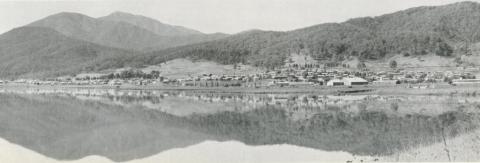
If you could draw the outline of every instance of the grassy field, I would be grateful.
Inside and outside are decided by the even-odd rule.
[[[163,64],[153,66],[149,66],[143,69],[143,71],[148,73],[154,70],[162,72],[162,75],[168,78],[174,79],[185,78],[200,76],[204,74],[226,75],[241,74],[250,74],[259,73],[263,71],[261,68],[258,68],[247,65],[237,65],[236,70],[233,65],[223,65],[210,61],[193,61],[186,59],[176,59],[167,62]]]

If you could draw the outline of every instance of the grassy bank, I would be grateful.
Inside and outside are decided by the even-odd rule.
[[[416,162],[425,162],[423,161],[434,162],[459,161],[465,162],[480,161],[480,130],[478,130],[473,132],[450,139],[448,139],[444,142],[433,144],[429,146],[423,147],[418,148],[407,151],[401,152],[387,157],[381,158],[378,160],[388,162],[392,161],[407,162],[413,161]]]

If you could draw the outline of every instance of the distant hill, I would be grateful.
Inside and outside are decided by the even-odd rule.
[[[463,55],[471,55],[471,45],[480,41],[480,4],[472,2],[463,2],[443,6],[427,7],[419,7],[376,17],[355,18],[342,23],[327,23],[287,32],[278,32],[254,30],[237,34],[224,39],[198,44],[158,51],[147,54],[141,58],[148,58],[147,63],[155,63],[177,57],[189,57],[195,59],[206,59],[225,64],[242,63],[265,67],[277,67],[283,65],[290,53],[305,54],[326,62],[338,62],[351,57],[357,57],[363,60],[380,60],[390,55],[397,55],[412,56],[432,54],[445,57],[457,57]],[[138,58],[136,62],[145,62]]]
[[[101,20],[105,20],[119,22],[123,22],[131,24],[148,30],[153,32],[158,35],[163,36],[177,36],[196,35],[200,35],[204,34],[196,30],[190,29],[180,26],[175,26],[162,23],[154,19],[147,17],[138,15],[134,15],[129,13],[121,12],[115,12],[111,14],[103,17],[98,18]]]
[[[207,41],[223,37],[223,35],[207,35],[187,29],[182,27],[178,27],[162,24],[154,20],[149,18],[122,13],[115,13],[99,19],[76,13],[63,12],[58,14],[52,15],[32,23],[26,26],[43,27],[54,29],[63,34],[70,37],[106,46],[139,51],[146,51],[178,46]],[[159,35],[159,33],[163,34],[168,33],[173,33],[169,35]]]
[[[176,26],[162,23],[160,21],[147,17],[118,11],[98,19],[102,20],[127,23],[145,29],[154,33],[160,36],[167,37],[158,46],[149,49],[162,48],[169,47],[169,43],[171,43],[170,47],[171,46],[185,45],[195,43],[210,41],[218,39],[227,37],[229,34],[220,33],[206,34],[196,30],[180,26]],[[161,46],[165,44],[167,46]]]
[[[67,37],[52,29],[39,27],[20,27],[0,35],[0,76],[13,78],[24,77],[38,78],[68,75],[73,75],[83,71],[96,71],[107,68],[124,67],[123,63],[133,56],[133,52],[110,47],[106,47],[83,41],[74,39]]]

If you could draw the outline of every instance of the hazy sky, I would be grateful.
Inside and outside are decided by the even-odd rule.
[[[235,33],[251,29],[276,30],[290,30],[327,22],[341,22],[351,18],[363,16],[376,16],[418,6],[448,4],[462,0],[49,0],[21,0],[17,1],[7,0],[0,0],[0,34],[13,28],[21,26],[55,13],[64,11],[81,13],[93,17],[103,16],[115,11],[122,11],[151,17],[168,24],[179,25],[191,28],[208,33],[220,32],[229,33]]]

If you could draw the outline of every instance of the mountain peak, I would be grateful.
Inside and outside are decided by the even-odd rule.
[[[63,22],[64,23],[68,22],[69,23],[77,24],[81,22],[90,22],[90,23],[94,21],[94,18],[79,13],[69,12],[61,12],[56,14],[55,14],[29,24],[29,25],[26,26],[45,26],[45,24],[55,24]]]
[[[86,16],[80,13],[74,12],[70,12],[62,11],[64,12],[60,12],[58,13],[53,15],[69,15],[82,16]]]
[[[155,19],[140,15],[137,15],[120,11],[116,11],[106,16],[98,18],[104,20],[120,22],[128,23],[145,29],[155,33],[162,36],[178,36],[197,35],[201,35],[204,33],[199,32],[199,31],[180,26],[173,25],[169,25],[161,22]]]
[[[56,18],[60,17],[65,18],[74,18],[78,19],[83,18],[93,19],[93,18],[83,14],[72,12],[62,12],[46,17],[49,18]]]
[[[245,30],[237,33],[235,34],[247,34],[254,33],[265,32],[263,30],[259,29],[247,29],[249,30]]]
[[[121,11],[117,11],[113,12],[110,14],[106,16],[139,16],[141,15],[136,15],[134,14]]]

